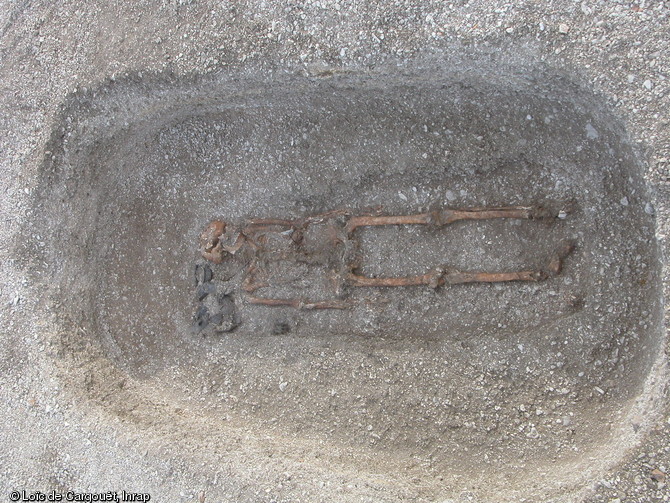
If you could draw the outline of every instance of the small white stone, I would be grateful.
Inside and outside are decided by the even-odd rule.
[[[288,385],[288,383],[287,382],[283,382],[279,384],[279,388],[281,392],[285,391]]]
[[[569,32],[570,28],[567,24],[563,23],[562,23],[560,24],[559,25],[558,30],[560,34],[566,34]]]
[[[628,84],[629,83],[633,83],[636,77],[632,74],[629,74],[627,77]]]
[[[558,216],[559,219],[565,219],[567,216],[567,212],[563,211],[565,210],[560,210],[557,216]]]
[[[605,393],[605,391],[601,388],[595,385],[594,390],[597,392],[602,395],[606,394]]]
[[[647,90],[651,90],[653,86],[652,81],[648,79],[644,81],[643,85]]]
[[[599,135],[598,131],[589,123],[587,123],[585,128],[586,130],[586,134],[588,139],[596,139],[600,136]]]
[[[647,202],[644,209],[645,213],[650,215],[654,215],[655,211],[653,206],[651,203]]]
[[[512,34],[514,30],[513,27],[509,27],[505,29],[506,33],[511,34]]]
[[[627,197],[625,196],[620,200],[620,204],[624,206],[628,206],[629,205],[629,201]]]

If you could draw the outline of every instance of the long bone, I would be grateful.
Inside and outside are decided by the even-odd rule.
[[[576,244],[571,240],[566,240],[561,243],[556,251],[551,257],[545,269],[534,271],[519,271],[499,273],[479,272],[463,272],[447,268],[437,268],[425,274],[405,277],[391,277],[373,278],[360,275],[350,272],[346,278],[348,285],[358,287],[386,287],[426,285],[435,288],[446,285],[481,282],[492,283],[514,281],[542,281],[551,276],[556,276],[561,272],[564,259],[574,251]]]
[[[526,219],[536,220],[554,216],[547,209],[537,206],[509,206],[511,207],[473,208],[458,210],[447,209],[447,210],[408,215],[378,216],[355,216],[349,219],[346,226],[347,234],[352,234],[356,228],[364,226],[397,225],[431,225],[439,227],[445,226],[460,220],[474,220],[503,218]]]
[[[389,277],[375,278],[349,273],[346,278],[348,285],[356,287],[383,287],[416,286],[424,285],[436,288],[446,284],[450,285],[479,282],[485,282],[489,283],[515,281],[540,281],[547,278],[547,274],[542,271],[521,271],[502,273],[472,272],[463,272],[438,268],[430,272],[422,275],[402,277]]]
[[[282,306],[291,307],[304,310],[331,309],[346,309],[352,306],[348,302],[337,300],[311,302],[303,299],[290,299],[268,298],[263,298],[252,296],[247,296],[246,300],[252,304],[270,306]]]

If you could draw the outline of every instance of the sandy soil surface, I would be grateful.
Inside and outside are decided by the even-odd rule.
[[[0,362],[0,499],[54,493],[148,493],[153,501],[440,501],[508,501],[625,502],[670,501],[670,421],[667,379],[667,233],[670,222],[669,72],[670,8],[665,2],[392,2],[208,2],[192,1],[105,3],[0,2],[1,163]],[[262,251],[245,250],[219,264],[207,263],[198,252],[198,236],[209,221],[224,218],[232,231],[257,218],[303,219],[333,210],[340,212],[304,227],[273,225],[262,231]],[[354,215],[436,214],[446,208],[529,206],[545,218],[494,219],[439,225],[384,226],[342,230]],[[402,288],[354,287],[348,273],[374,278],[420,275],[430,270],[446,283]],[[531,272],[542,281],[447,284],[452,271]],[[251,297],[342,303],[345,309],[306,310],[252,304]],[[558,270],[551,262],[565,242],[575,243]],[[252,263],[257,289],[247,289]]]

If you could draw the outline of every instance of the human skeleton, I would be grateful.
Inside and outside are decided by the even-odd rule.
[[[564,259],[574,250],[574,243],[569,241],[562,242],[543,268],[535,270],[522,270],[511,272],[461,272],[445,266],[437,266],[419,275],[392,277],[369,277],[359,273],[360,257],[354,252],[357,248],[356,234],[359,229],[365,227],[399,225],[420,225],[438,229],[459,221],[499,219],[554,220],[556,216],[540,206],[510,206],[457,209],[447,209],[408,215],[354,215],[342,209],[298,219],[251,219],[239,229],[222,220],[214,220],[207,225],[200,237],[200,251],[203,258],[216,264],[236,261],[243,270],[242,287],[248,303],[269,306],[284,306],[301,309],[346,309],[352,307],[352,303],[346,296],[347,288],[370,287],[407,287],[424,285],[434,289],[445,286],[467,283],[493,283],[515,281],[537,282],[560,274]],[[324,268],[332,288],[333,299],[319,300],[299,298],[260,297],[255,294],[257,290],[270,286],[264,278],[266,263],[284,260],[304,261]],[[322,232],[314,234],[312,229],[323,225]]]

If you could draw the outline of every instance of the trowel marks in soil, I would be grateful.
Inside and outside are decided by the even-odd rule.
[[[85,384],[71,386],[84,405],[91,396],[109,413],[141,418],[136,428],[186,423],[155,404],[197,409],[213,431],[186,428],[185,447],[207,457],[214,438],[223,443],[238,426],[249,435],[238,445],[243,451],[257,439],[274,446],[285,460],[304,458],[306,450],[320,452],[318,462],[361,478],[371,474],[391,485],[419,479],[426,494],[443,495],[464,484],[482,484],[503,494],[534,494],[581,480],[580,460],[613,458],[612,442],[643,385],[660,342],[658,260],[640,165],[626,142],[623,130],[597,99],[562,75],[533,67],[491,67],[492,62],[455,65],[425,64],[367,74],[331,74],[327,77],[242,74],[201,79],[126,78],[70,97],[54,127],[30,230],[32,249],[45,268],[50,305],[61,314],[64,379],[93,355]],[[438,265],[461,271],[542,271],[561,243],[575,243],[560,272],[535,281],[371,288],[358,285],[347,309],[299,309],[250,303],[242,294],[239,264],[211,263],[201,258],[198,240],[207,223],[218,220],[242,225],[256,218],[296,219],[342,209],[353,215],[411,215],[456,207],[546,207],[552,220],[503,218],[457,222],[438,228],[421,224],[357,227],[357,274],[372,278],[420,275]],[[265,297],[284,298],[295,293],[318,302],[328,300],[322,264],[307,260],[267,262]]]

